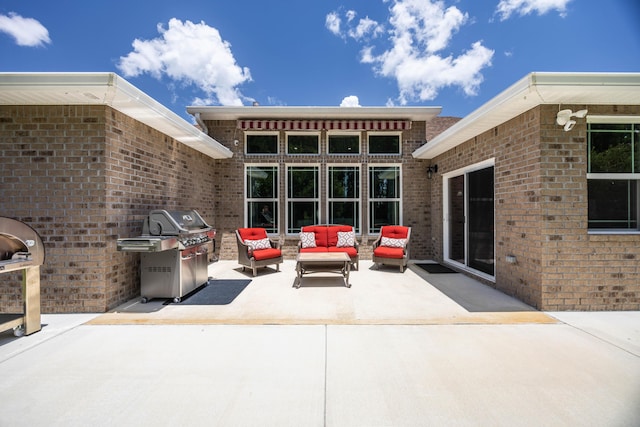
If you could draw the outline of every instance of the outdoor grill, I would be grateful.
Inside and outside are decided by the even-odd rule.
[[[0,273],[4,273],[22,270],[22,278],[23,314],[0,314],[0,331],[5,331],[13,328],[15,336],[29,335],[41,330],[40,288],[40,265],[44,263],[45,251],[41,239],[37,232],[25,223],[6,217],[0,217]]]
[[[215,230],[210,227],[195,210],[182,210],[176,211],[154,210],[143,220],[142,236],[130,238],[121,238],[117,240],[117,251],[141,252],[141,300],[144,304],[151,298],[173,298],[174,302],[180,302],[182,297],[208,282],[208,245],[215,237]]]

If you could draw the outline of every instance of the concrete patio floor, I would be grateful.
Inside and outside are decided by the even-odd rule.
[[[43,331],[17,339],[9,332],[0,333],[0,426],[445,426],[637,426],[640,419],[640,312],[542,313],[459,274],[429,275],[414,267],[402,274],[395,269],[373,270],[365,263],[351,277],[352,288],[342,287],[339,278],[307,279],[300,289],[293,289],[293,264],[286,262],[281,273],[263,272],[255,279],[240,271],[235,263],[219,262],[209,266],[214,278],[252,278],[252,282],[229,305],[200,307],[131,302],[105,314],[42,315]]]
[[[209,272],[214,279],[250,279],[251,283],[230,304],[209,306],[165,305],[166,299],[155,299],[143,305],[138,297],[93,320],[92,324],[355,324],[402,324],[553,323],[554,319],[513,298],[460,274],[430,274],[412,263],[402,274],[397,267],[386,266],[376,269],[371,261],[360,261],[360,270],[351,271],[349,288],[345,287],[343,277],[333,274],[304,275],[300,289],[294,288],[295,262],[287,259],[280,267],[279,273],[270,267],[260,269],[257,277],[253,277],[250,268],[245,271],[234,261],[220,261],[210,265]]]

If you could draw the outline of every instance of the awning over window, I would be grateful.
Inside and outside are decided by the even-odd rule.
[[[335,130],[358,131],[396,131],[407,130],[411,128],[411,120],[237,120],[237,128],[244,130],[283,130],[287,131],[306,130]]]

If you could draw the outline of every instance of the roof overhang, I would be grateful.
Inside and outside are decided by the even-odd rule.
[[[220,159],[232,157],[233,152],[215,140],[114,73],[0,73],[0,105],[107,105],[124,114],[147,125],[212,158]]]
[[[397,120],[428,121],[440,114],[442,107],[329,107],[307,106],[241,106],[237,107],[215,106],[189,106],[186,111],[195,116],[199,115],[202,120],[241,120],[258,119],[289,120],[293,119],[302,120],[317,120],[321,119],[328,120],[333,119],[338,120],[342,119],[363,120]]]
[[[640,73],[557,73],[535,72],[528,75],[470,114],[413,152],[413,157],[420,159],[431,159],[541,104],[618,105],[640,105]]]

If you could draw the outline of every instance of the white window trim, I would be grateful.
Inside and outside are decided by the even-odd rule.
[[[285,153],[290,156],[316,155],[320,153],[321,137],[321,132],[317,131],[286,131],[285,134]],[[297,136],[295,135],[312,136],[317,136],[317,148],[316,152],[312,153],[291,153],[289,150],[289,136]]]
[[[587,115],[586,119],[587,123],[594,124],[635,124],[640,123],[640,116],[636,116],[608,115]]]
[[[587,115],[586,119],[587,123],[594,124],[636,124],[640,123],[640,116],[636,115],[632,116],[618,115]],[[640,173],[587,173],[587,180],[594,180],[598,179],[609,180],[638,180],[640,184]],[[636,235],[640,234],[640,230],[616,229],[591,229],[587,228],[587,235]]]
[[[370,156],[388,156],[392,155],[393,156],[402,155],[403,140],[402,137],[402,131],[371,131],[367,133],[367,154]],[[397,153],[371,153],[370,147],[370,143],[369,136],[382,136],[384,135],[391,135],[398,136],[399,144]]]
[[[244,156],[274,156],[280,154],[280,131],[244,131]],[[247,141],[249,135],[276,135],[277,139],[277,147],[276,153],[247,153],[248,146]]]
[[[366,224],[362,223],[362,229],[367,230],[367,234],[370,234],[371,226],[369,223],[370,217],[370,205],[373,200],[388,201],[394,201],[399,200],[399,224],[403,225],[403,201],[404,197],[403,186],[403,171],[402,164],[398,163],[369,163],[366,165],[367,181],[367,185],[366,189],[367,193],[367,206]],[[399,171],[399,188],[400,194],[398,198],[384,198],[386,199],[371,198],[370,184],[371,186],[370,174],[371,168],[375,167],[397,167]]]
[[[361,154],[362,148],[362,132],[358,131],[343,131],[334,130],[330,131],[327,131],[326,136],[326,154],[330,156],[344,156],[357,155]],[[351,153],[332,153],[328,150],[330,149],[329,138],[331,136],[358,136],[358,143],[357,152]]]
[[[359,208],[359,215],[358,222],[360,225],[360,230],[356,234],[361,236],[363,228],[363,220],[362,197],[362,188],[363,184],[362,173],[362,165],[359,163],[332,163],[326,165],[326,200],[325,217],[329,222],[330,212],[329,205],[331,201],[354,201],[358,202]],[[359,182],[359,192],[357,198],[341,199],[334,199],[330,197],[330,167],[343,167],[358,168]]]
[[[320,215],[322,196],[321,192],[322,166],[320,163],[287,163],[285,166],[285,174],[284,199],[285,219],[284,228],[283,228],[285,235],[291,236],[292,235],[296,235],[296,233],[289,233],[289,200],[302,201],[318,201],[318,213],[317,211],[318,221],[321,221]],[[318,194],[317,199],[312,198],[298,199],[289,199],[289,169],[292,167],[301,167],[310,168],[315,167],[318,171]]]
[[[443,216],[442,221],[443,255],[443,260],[455,266],[460,269],[492,282],[496,283],[496,277],[472,268],[467,265],[468,261],[465,249],[465,262],[461,263],[449,258],[449,216],[449,179],[453,177],[463,175],[465,182],[465,191],[467,188],[468,173],[484,169],[491,167],[495,167],[495,158],[491,158],[453,171],[442,174],[442,200],[443,204],[442,209]],[[494,248],[496,248],[495,216],[495,182],[494,185]],[[466,221],[465,226],[464,240],[465,248],[468,248],[468,233],[466,229]],[[468,206],[465,201],[464,212],[465,219],[468,215]],[[494,249],[494,265],[497,265],[497,261],[496,254]],[[498,272],[494,270],[494,274]]]
[[[282,208],[280,205],[280,181],[281,177],[279,164],[273,163],[245,163],[243,181],[243,196],[244,200],[243,204],[244,214],[244,226],[249,227],[249,214],[248,203],[258,201],[260,202],[265,201],[271,201],[275,200],[278,207],[278,212],[280,212]],[[277,179],[274,185],[276,186],[276,197],[267,199],[261,198],[251,198],[247,197],[247,182],[248,168],[252,167],[267,167],[271,168],[275,167],[277,175]],[[281,227],[280,221],[277,221],[276,233],[268,233],[271,234],[279,234]]]

